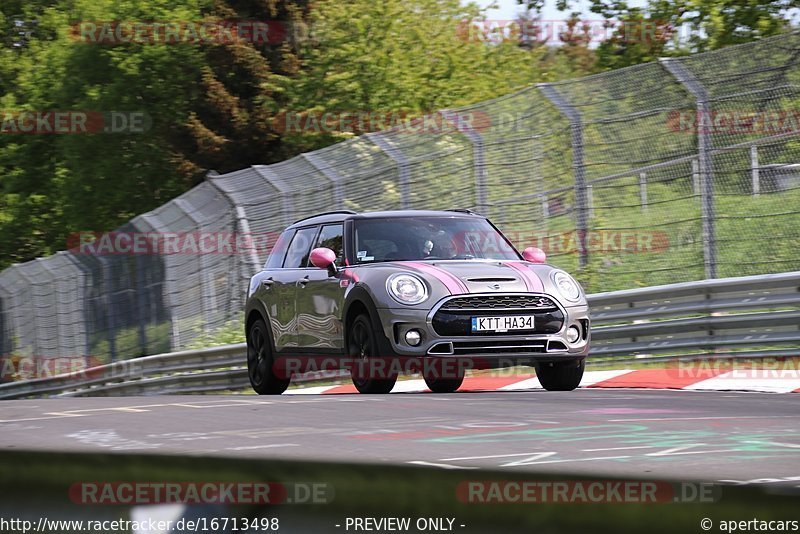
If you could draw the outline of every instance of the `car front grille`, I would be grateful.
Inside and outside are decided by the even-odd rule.
[[[471,295],[452,298],[441,305],[432,318],[432,325],[437,334],[441,336],[497,336],[541,334],[554,334],[560,331],[563,325],[564,314],[550,297],[538,295]],[[489,332],[471,333],[471,317],[492,316],[513,316],[516,315],[534,315],[534,330],[511,332]]]
[[[467,312],[478,311],[528,311],[532,310],[541,311],[553,311],[559,309],[550,297],[535,295],[488,295],[486,296],[468,296],[452,298],[439,308],[443,311],[463,311]]]

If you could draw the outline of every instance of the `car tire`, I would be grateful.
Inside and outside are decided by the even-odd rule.
[[[252,388],[260,395],[278,395],[284,392],[290,383],[291,377],[283,378],[276,376],[274,369],[274,359],[271,344],[267,327],[263,320],[259,319],[252,324],[247,337],[247,352],[248,374]]]
[[[433,378],[425,377],[424,379],[427,386],[433,393],[451,393],[456,391],[462,384],[464,379],[463,375],[457,378]]]
[[[428,388],[434,393],[450,393],[454,392],[462,385],[464,378],[464,370],[463,366],[459,365],[454,369],[454,374],[447,371],[448,365],[441,361],[434,361],[432,365],[427,366],[427,368],[423,373],[423,377]],[[455,376],[446,377],[442,375],[449,374]]]
[[[536,366],[536,374],[540,383],[545,390],[552,391],[571,391],[577,388],[583,376],[585,368],[585,359],[579,359],[560,362],[545,362],[541,363]]]
[[[362,314],[357,316],[349,326],[347,338],[348,348],[348,356],[352,359],[351,376],[354,385],[360,394],[386,394],[392,390],[397,380],[397,374],[391,371],[386,372],[384,376],[372,376],[378,367],[373,365],[378,355],[378,345],[375,333],[368,315]],[[386,369],[386,365],[379,368]]]

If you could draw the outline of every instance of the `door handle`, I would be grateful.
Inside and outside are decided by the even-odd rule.
[[[273,285],[274,281],[273,281],[272,277],[264,279],[261,281],[261,285],[266,289],[268,289]]]
[[[297,284],[302,288],[306,287],[305,286],[309,281],[309,277],[307,274],[305,277],[299,280],[298,280]]]

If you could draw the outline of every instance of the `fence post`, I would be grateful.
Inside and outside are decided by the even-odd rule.
[[[216,305],[212,289],[213,285],[212,274],[208,264],[207,255],[198,249],[197,262],[199,268],[201,303],[202,315],[204,319],[203,330],[208,333],[213,322],[213,318],[216,313]],[[172,201],[178,209],[184,213],[194,226],[193,230],[200,234],[202,231],[203,226],[201,220],[193,214],[193,207],[189,202],[182,198],[177,198]]]
[[[139,342],[142,355],[147,355],[147,350],[148,344],[146,328],[147,320],[147,313],[145,301],[144,289],[146,282],[145,267],[142,265],[143,259],[141,254],[134,254],[134,267],[137,287],[136,296],[136,303],[138,319],[138,326]]]
[[[168,313],[171,325],[170,345],[170,349],[174,351],[181,347],[181,329],[180,318],[176,316],[176,307],[174,302],[176,290],[175,289],[175,281],[170,277],[177,274],[172,269],[168,260],[162,255],[164,266],[164,279],[162,285],[163,297],[163,304]],[[160,220],[150,212],[138,216],[156,232],[163,234],[168,231],[162,224]]]
[[[98,261],[101,267],[102,279],[103,296],[102,300],[104,308],[104,313],[106,332],[106,337],[109,347],[109,363],[115,362],[117,358],[116,341],[116,306],[112,299],[111,269],[105,256],[98,256]]]
[[[302,153],[301,157],[305,159],[308,163],[323,175],[332,183],[335,206],[338,210],[344,208],[344,201],[342,187],[341,183],[342,179],[341,175],[332,167],[327,163],[320,159],[315,153],[311,152],[312,153]]]
[[[232,226],[235,235],[238,227],[241,234],[252,236],[246,212],[243,206],[237,205],[231,194],[222,188],[214,178],[221,176],[214,170],[207,172],[206,181],[216,188],[219,193],[225,198],[231,208]],[[245,273],[245,281],[254,273],[259,272],[262,264],[259,260],[256,250],[251,249],[247,257],[247,262],[250,266],[250,271]],[[234,295],[239,295],[239,299],[243,303],[246,298],[246,293],[247,289],[242,289],[242,285],[236,282],[232,282],[229,288],[230,298],[234,298]],[[237,259],[233,261],[241,277],[240,265]],[[235,314],[230,318],[235,320]]]
[[[276,176],[274,172],[267,165],[253,165],[252,169],[280,194],[282,202],[282,213],[285,227],[291,225],[294,221],[294,211],[291,196],[292,190]]]
[[[573,174],[575,180],[574,191],[576,210],[576,219],[577,241],[579,255],[578,264],[581,269],[588,264],[588,251],[586,245],[588,226],[589,212],[587,198],[587,186],[585,175],[583,128],[580,114],[572,105],[568,103],[552,84],[539,84],[537,86],[542,94],[555,105],[558,110],[570,120]]]
[[[713,178],[711,126],[711,113],[708,93],[692,73],[688,71],[680,61],[672,58],[663,58],[659,60],[666,70],[680,82],[695,99],[698,119],[697,125],[699,187],[701,198],[701,213],[705,271],[706,278],[716,278],[717,272]]]
[[[548,216],[547,203],[547,199],[545,191],[544,178],[541,169],[544,156],[539,137],[541,135],[535,135],[532,139],[532,143],[533,179],[536,185],[536,188],[541,198],[542,220],[542,230],[546,229]]]
[[[442,110],[438,112],[443,118],[452,122],[460,133],[464,134],[467,139],[472,143],[473,153],[473,166],[475,181],[475,204],[478,212],[484,215],[488,215],[487,211],[488,207],[486,190],[487,176],[487,172],[485,162],[485,153],[483,137],[466,121],[462,121],[458,111],[448,110]]]
[[[547,230],[549,215],[549,208],[548,197],[546,193],[543,193],[540,195],[541,199],[541,205],[543,220],[543,230]]]
[[[383,134],[379,132],[373,132],[365,134],[368,139],[394,161],[397,166],[398,172],[398,184],[400,195],[400,205],[401,209],[410,209],[410,182],[409,163],[402,151],[393,146],[385,139]]]
[[[593,184],[587,184],[586,189],[587,205],[588,219],[590,220],[594,218],[594,213]]]
[[[647,183],[646,178],[646,173],[642,171],[639,175],[639,183],[640,193],[641,207],[642,211],[647,211],[648,209]]]
[[[750,149],[751,166],[752,188],[752,194],[756,197],[760,195],[760,186],[759,165],[758,146],[753,144]]]
[[[40,359],[43,353],[41,346],[41,341],[39,337],[40,330],[39,325],[39,318],[37,314],[37,308],[34,301],[32,290],[35,282],[25,273],[25,264],[14,264],[11,267],[26,284],[27,284],[30,296],[29,305],[30,303],[31,316],[26,319],[33,324],[33,335],[31,341],[31,345],[33,349],[33,356]]]
[[[13,352],[14,348],[14,338],[16,337],[10,315],[7,311],[11,305],[12,293],[4,286],[5,271],[0,272],[0,356]]]
[[[66,258],[82,273],[83,279],[83,291],[82,300],[84,329],[83,329],[85,340],[84,342],[86,349],[84,356],[91,356],[91,334],[90,327],[95,326],[90,318],[91,314],[91,304],[89,301],[86,288],[91,286],[94,281],[91,269],[78,259],[75,254],[67,253]]]

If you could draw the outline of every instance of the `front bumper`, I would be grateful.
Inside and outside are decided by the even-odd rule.
[[[496,309],[489,313],[493,315],[510,315],[529,313],[536,315],[535,325],[539,325],[534,331],[519,333],[472,334],[462,329],[461,334],[455,335],[451,332],[443,333],[442,320],[435,323],[434,319],[444,303],[456,297],[449,297],[437,303],[430,309],[402,308],[377,309],[385,335],[396,355],[409,357],[464,358],[485,360],[490,368],[506,361],[503,366],[522,362],[549,361],[587,357],[589,351],[590,333],[589,311],[587,304],[566,307],[550,295],[540,295],[554,301],[558,310],[542,311],[532,310],[528,311]],[[418,346],[411,346],[405,340],[405,334],[410,330],[418,330],[422,337]],[[570,344],[566,337],[567,328],[574,325],[579,328],[581,335],[577,342]],[[464,309],[462,320],[480,312]],[[490,294],[495,297],[504,295]]]

